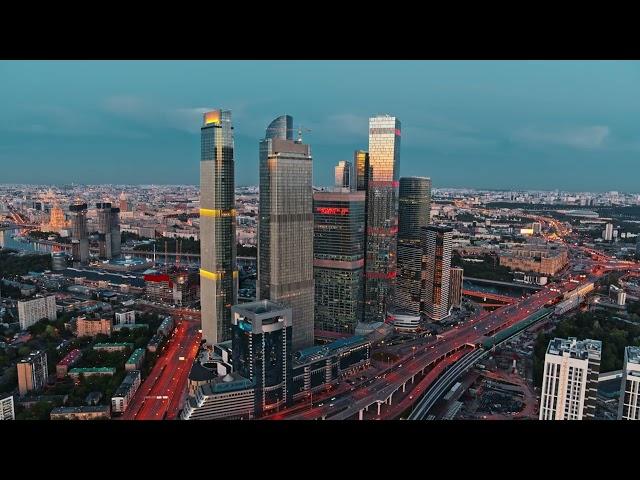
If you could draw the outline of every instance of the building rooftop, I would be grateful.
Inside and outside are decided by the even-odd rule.
[[[104,343],[96,343],[93,347],[93,349],[110,348],[118,347],[127,348],[133,348],[134,344],[133,343],[125,342],[114,342],[112,343],[106,342]]]
[[[330,355],[344,348],[351,347],[361,344],[368,343],[368,341],[362,334],[340,339],[325,345],[306,348],[297,352],[295,361],[298,363],[303,363]]]
[[[60,414],[88,413],[102,413],[110,411],[110,405],[96,405],[94,406],[65,407],[57,407],[51,410],[51,415]]]
[[[253,387],[253,382],[249,380],[237,373],[233,372],[221,377],[214,378],[210,384],[206,384],[201,387],[204,395],[209,395],[232,391],[249,389]]]
[[[286,309],[288,307],[269,301],[271,300],[261,300],[252,302],[235,306],[234,307],[235,310],[240,313],[250,312],[256,314],[262,314],[281,311]]]
[[[601,355],[602,347],[602,342],[598,340],[587,339],[583,340],[578,340],[574,337],[570,337],[567,339],[555,338],[548,344],[547,354],[550,354],[560,356],[569,356],[573,358],[586,359],[592,354]]]
[[[126,364],[136,364],[145,353],[145,349],[141,348],[137,348],[139,349],[134,350],[126,362]]]
[[[634,346],[627,346],[625,350],[626,355],[628,363],[640,364],[640,347]]]
[[[85,373],[115,373],[116,369],[111,367],[82,367],[78,368],[73,368],[69,370],[69,374],[78,373],[76,374]]]

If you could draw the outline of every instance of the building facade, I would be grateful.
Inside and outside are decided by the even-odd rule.
[[[265,413],[282,407],[290,403],[292,399],[291,381],[292,369],[292,309],[266,300],[261,300],[232,307],[233,336],[232,345],[233,363],[234,371],[253,383],[255,391],[255,414],[259,416]]]
[[[200,222],[201,264],[200,277],[202,336],[208,345],[231,339],[231,306],[237,303],[238,279],[238,271],[236,261],[236,243],[235,232],[236,228],[234,139],[231,112],[224,110],[215,110],[204,114],[204,123],[201,129],[200,197]]]
[[[89,258],[89,245],[88,236],[87,213],[87,203],[76,203],[69,206],[71,221],[72,253],[73,262],[84,264],[88,262]]]
[[[93,405],[91,406],[67,407],[55,407],[50,413],[50,420],[107,420],[111,418],[110,411],[110,407],[107,405]]]
[[[141,384],[141,372],[138,370],[130,370],[126,375],[121,384],[114,393],[111,400],[111,411],[115,414],[123,414],[127,409],[133,397]]]
[[[86,336],[93,337],[99,334],[111,335],[112,329],[112,323],[111,319],[88,318],[83,316],[77,318],[76,323],[76,337],[82,337]]]
[[[350,190],[350,191],[355,189],[355,176],[352,163],[348,161],[339,161],[338,165],[335,166],[335,187],[340,189],[344,188]]]
[[[365,206],[365,191],[358,192],[314,192],[313,198],[314,206],[314,266],[315,294],[314,325],[316,330],[354,334],[357,323],[362,319],[364,278]]]
[[[15,420],[15,409],[13,396],[8,396],[4,398],[0,398],[0,421],[7,420]]]
[[[512,270],[529,272],[533,272],[546,275],[554,275],[568,264],[568,252],[566,248],[553,246],[524,246],[522,247],[514,247],[500,253],[499,258],[499,262],[500,266],[506,266]]]
[[[202,323],[202,337],[209,345],[231,339],[231,307],[238,301],[238,269],[236,263],[236,215],[234,190],[235,186],[235,165],[233,131],[230,110],[214,110],[204,114],[204,123],[201,129],[200,192],[200,299]]]
[[[179,417],[183,420],[214,420],[218,419],[233,420],[253,419],[255,415],[255,392],[252,382],[236,373],[229,373],[221,377],[217,377],[210,382],[197,387],[194,396],[189,397]]]
[[[17,302],[18,308],[19,323],[22,330],[25,330],[39,321],[45,319],[55,321],[57,317],[56,300],[54,295],[50,295],[45,297],[39,297],[29,300]]]
[[[281,127],[293,122],[288,115],[273,121],[267,129],[266,138],[260,142],[260,171],[257,299],[267,299],[291,307],[293,318],[293,348],[297,350],[313,345],[314,333],[313,216],[312,161],[310,147],[298,141],[292,141],[292,132]]]
[[[31,391],[37,391],[41,389],[46,385],[48,378],[48,373],[47,354],[43,351],[37,351],[32,353],[25,359],[20,360],[17,364],[18,384],[19,393],[22,397]]]
[[[602,345],[600,341],[587,339],[579,341],[575,338],[571,337],[567,339],[554,338],[549,343],[545,358],[539,420],[572,420],[593,419],[595,415],[598,376],[599,374]]]
[[[450,287],[451,263],[453,230],[445,226],[429,226],[421,229],[424,260],[423,279],[423,312],[430,320],[441,321],[449,315],[450,307],[449,297]]]
[[[112,252],[112,208],[111,203],[107,202],[96,203],[97,216],[98,236],[99,257],[103,259],[110,259],[113,257]]]
[[[367,151],[361,150],[356,150],[354,153],[354,159],[355,187],[357,191],[367,191],[367,175],[369,164],[369,155]]]
[[[366,323],[381,322],[385,320],[389,304],[393,299],[397,268],[398,199],[400,155],[401,123],[396,117],[382,115],[369,118],[369,159],[367,172],[366,223],[365,292],[363,321]]]
[[[459,267],[452,267],[450,270],[450,291],[449,296],[450,306],[456,308],[461,308],[462,304],[463,277],[463,269]]]
[[[625,348],[625,354],[618,412],[618,420],[640,420],[640,347],[629,346]]]
[[[430,218],[431,200],[431,179],[424,177],[402,177],[399,182],[399,197],[397,261],[398,268],[394,301],[394,309],[418,316],[421,311],[422,269],[422,260],[423,256],[420,233],[422,228],[428,226]]]
[[[62,359],[56,364],[56,376],[59,380],[65,378],[68,372],[69,368],[73,366],[82,356],[82,351],[78,349],[73,349]]]

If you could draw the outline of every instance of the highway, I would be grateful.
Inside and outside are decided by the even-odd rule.
[[[152,420],[175,419],[186,395],[186,385],[190,368],[197,354],[200,340],[200,322],[181,320],[178,324],[153,368],[150,374],[139,388],[125,413],[121,418],[127,420]]]

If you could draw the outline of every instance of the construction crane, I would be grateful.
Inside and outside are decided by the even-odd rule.
[[[306,128],[301,125],[300,124],[297,128],[291,129],[286,129],[287,132],[291,131],[293,132],[297,132],[298,137],[296,141],[294,142],[298,143],[302,143],[302,136],[303,132],[311,132],[312,130],[308,128]]]

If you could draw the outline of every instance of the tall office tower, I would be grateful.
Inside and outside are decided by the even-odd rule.
[[[445,226],[429,226],[421,229],[424,260],[423,277],[423,310],[425,315],[436,322],[448,317],[450,311],[449,298],[453,230]]]
[[[593,419],[595,414],[595,406],[602,345],[600,341],[587,339],[580,341],[573,337],[567,339],[555,338],[550,341],[545,357],[544,371],[541,398],[539,420],[570,420]]]
[[[611,223],[607,223],[604,230],[602,235],[604,240],[607,241],[612,241],[613,239],[613,226]]]
[[[351,162],[345,161],[340,161],[335,167],[335,187],[340,189],[345,188],[350,190],[355,190],[354,185],[354,176],[353,166]]]
[[[620,395],[618,411],[618,420],[640,420],[640,347],[632,346],[625,347],[625,355]]]
[[[72,244],[72,256],[74,262],[86,263],[89,258],[89,247],[87,221],[87,203],[77,203],[69,206],[71,218]]]
[[[254,302],[232,306],[232,320],[233,326],[232,349],[234,372],[253,382],[255,390],[255,412],[257,416],[288,404],[292,399],[292,390],[291,386],[293,353],[292,348],[292,309],[265,299]]]
[[[402,177],[399,182],[398,238],[397,253],[398,275],[396,281],[394,301],[394,310],[419,315],[421,311],[421,304],[422,250],[420,234],[422,228],[427,226],[429,222],[431,199],[431,179],[424,177]]]
[[[112,212],[111,203],[105,202],[96,203],[98,226],[98,235],[99,257],[105,259],[112,259],[112,242],[111,238],[112,234]]]
[[[34,390],[37,391],[44,387],[48,379],[47,355],[45,351],[37,351],[32,353],[26,358],[17,363],[18,386],[20,395],[23,396],[30,391]]]
[[[462,304],[463,276],[463,269],[458,267],[452,267],[450,270],[450,291],[449,296],[450,306],[456,308],[460,308]]]
[[[356,326],[362,317],[362,312],[364,265],[365,192],[329,192],[323,191],[313,193],[314,229],[314,248],[315,314],[314,326],[316,330],[354,334]]]
[[[354,152],[355,180],[355,186],[357,191],[367,191],[367,173],[369,161],[369,156],[368,152],[361,150],[357,150]]]
[[[111,208],[111,252],[113,257],[119,256],[121,252],[121,237],[119,216],[120,210],[119,208]]]
[[[201,262],[200,277],[202,335],[208,346],[231,339],[231,306],[237,303],[238,281],[238,272],[236,260],[236,242],[235,237],[236,223],[234,171],[234,142],[231,112],[224,110],[214,110],[204,114],[204,121],[201,131],[201,149],[200,180],[201,184],[200,213]]]
[[[290,132],[285,126],[293,123],[290,116],[281,116],[273,121],[267,129],[265,139],[260,142],[260,164],[258,270],[257,298],[271,300],[292,308],[293,334],[293,347],[296,351],[313,345],[314,299],[313,256],[313,220],[312,159],[309,146],[298,141],[292,142]]]
[[[367,183],[366,208],[367,212],[366,223],[365,292],[363,321],[366,323],[385,321],[389,301],[393,299],[393,292],[397,272],[396,265],[398,222],[398,200],[401,124],[396,117],[381,115],[369,118],[369,167],[366,171]]]

